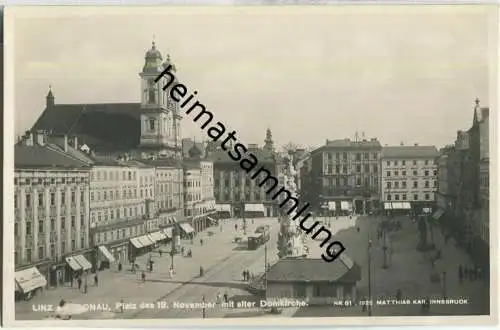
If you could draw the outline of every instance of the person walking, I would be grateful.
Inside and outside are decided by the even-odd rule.
[[[141,273],[141,277],[142,283],[145,283],[146,279],[146,274],[143,270]]]
[[[216,304],[220,304],[222,301],[222,297],[220,292],[218,292],[216,298]]]
[[[172,266],[171,266],[169,270],[169,277],[172,279],[174,276],[174,270]]]
[[[98,277],[97,272],[94,276],[94,281],[96,288],[98,285]]]
[[[84,293],[86,294],[88,290],[88,284],[87,277],[85,277],[84,289]]]
[[[200,239],[200,245],[203,246],[203,239]]]
[[[229,297],[227,291],[226,291],[223,296],[224,298],[224,300],[227,304],[229,300]]]
[[[82,281],[81,277],[79,277],[77,278],[78,290],[81,290],[82,282]]]

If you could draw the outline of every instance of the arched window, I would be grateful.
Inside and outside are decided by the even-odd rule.
[[[151,80],[148,80],[148,103],[151,104],[157,103],[156,102],[156,96],[155,87],[155,83],[153,79],[149,79]]]

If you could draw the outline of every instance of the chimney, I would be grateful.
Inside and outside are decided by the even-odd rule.
[[[66,135],[64,135],[64,152],[68,152],[68,136]]]
[[[73,141],[73,145],[74,149],[78,150],[78,138],[79,137],[75,136]]]

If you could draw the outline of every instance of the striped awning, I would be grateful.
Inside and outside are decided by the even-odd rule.
[[[131,238],[130,241],[132,245],[136,248],[140,248],[144,247],[142,243],[139,241],[138,237],[134,237],[136,238]]]
[[[115,262],[116,261],[114,257],[111,253],[107,248],[106,246],[102,245],[98,247],[98,248],[101,254],[111,263]]]
[[[172,227],[168,227],[163,229],[163,233],[168,237],[166,238],[172,238],[173,236],[173,229]]]
[[[76,255],[74,257],[79,264],[81,265],[83,270],[87,270],[92,268],[92,264],[82,255]]]
[[[36,267],[32,267],[27,269],[15,272],[15,281],[19,288],[25,293],[29,292],[35,289],[46,286],[47,282],[45,278],[39,271]]]
[[[75,271],[82,269],[82,267],[76,260],[74,256],[70,257],[65,258],[65,259],[67,263],[70,267],[72,269]]]
[[[187,234],[189,234],[195,231],[193,227],[188,223],[183,223],[179,224],[182,230]]]
[[[138,237],[138,239],[141,243],[143,247],[149,246],[155,243],[152,239],[147,236],[149,235],[145,235]]]

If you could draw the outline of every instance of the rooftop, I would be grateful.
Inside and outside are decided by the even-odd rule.
[[[434,158],[440,155],[436,147],[434,146],[394,146],[390,147],[382,147],[382,153],[381,157],[384,158]]]
[[[214,164],[219,163],[233,163],[237,165],[238,161],[233,160],[226,151],[214,151],[208,158],[214,162]],[[248,152],[251,153],[256,156],[257,160],[258,158],[259,163],[264,163],[275,162],[275,158],[273,154],[267,151],[259,149],[260,150],[253,150]],[[244,159],[244,156],[242,156],[242,159]]]
[[[50,148],[49,146],[42,146],[36,144],[32,146],[20,145],[15,145],[14,150],[14,157],[15,159],[14,164],[16,168],[31,167],[36,167],[41,168],[48,167],[52,168],[56,167],[63,168],[84,168],[90,166],[89,162],[84,162],[68,155]]]
[[[343,253],[333,262],[326,262],[322,259],[312,259],[308,258],[302,259],[284,259],[280,260],[270,268],[267,274],[267,280],[277,282],[298,282],[302,281],[317,282],[343,281],[348,282],[355,282],[360,280],[361,276],[361,267]]]

